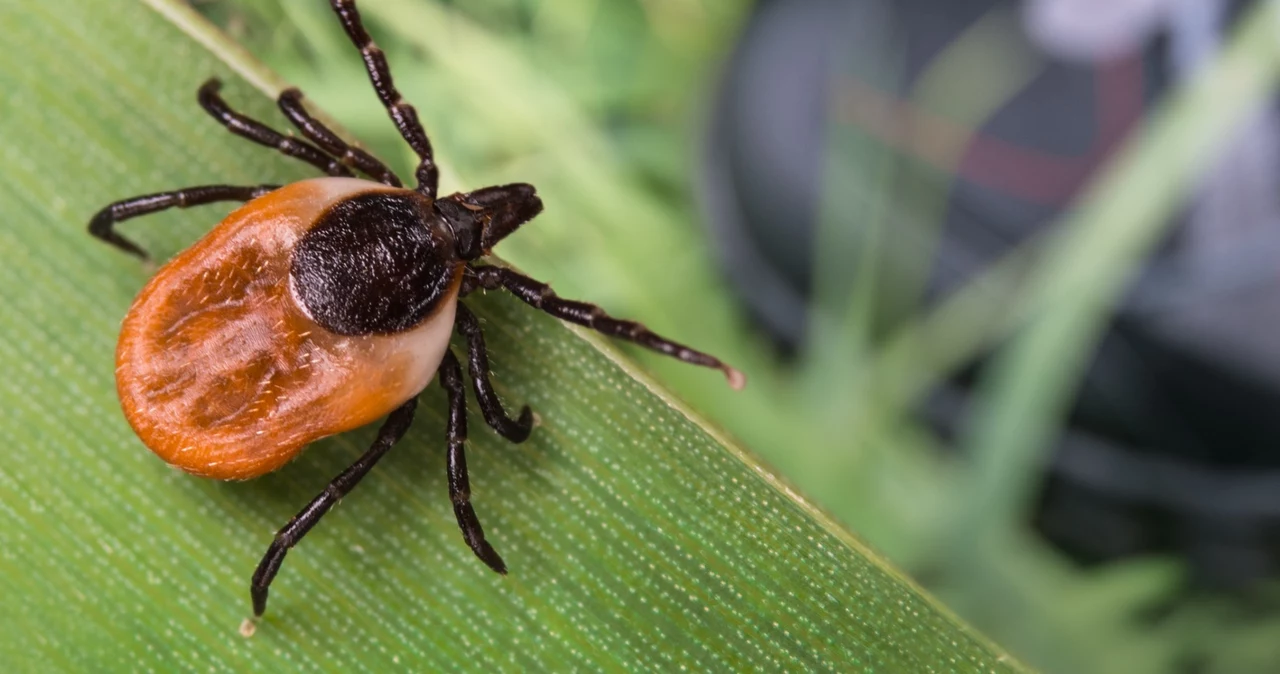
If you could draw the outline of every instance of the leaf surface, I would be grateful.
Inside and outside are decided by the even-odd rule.
[[[114,343],[120,320],[150,270],[87,236],[84,224],[99,207],[122,197],[196,184],[284,182],[308,176],[307,168],[230,136],[195,106],[194,88],[211,74],[224,78],[231,104],[282,129],[285,125],[264,92],[275,80],[182,5],[77,1],[72,3],[10,2],[0,7],[7,48],[0,51],[0,138],[4,138],[0,282],[0,433],[6,449],[0,474],[0,660],[8,671],[394,671],[744,670],[957,672],[1018,671],[1018,665],[967,628],[746,454],[630,366],[610,345],[493,293],[472,303],[484,320],[499,391],[510,406],[531,403],[542,421],[529,442],[511,446],[488,430],[473,412],[469,450],[475,504],[491,540],[512,568],[505,579],[488,571],[462,543],[445,490],[442,393],[433,384],[405,441],[290,555],[274,586],[268,617],[248,640],[236,631],[248,611],[247,580],[274,532],[368,445],[372,428],[317,443],[286,469],[250,483],[222,483],[191,477],[164,466],[133,436],[117,406],[113,378]],[[230,210],[215,206],[152,216],[123,227],[160,259],[171,256]]]

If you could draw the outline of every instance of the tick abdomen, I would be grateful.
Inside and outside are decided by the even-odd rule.
[[[374,183],[346,178],[323,178],[294,183],[243,205],[204,238],[166,264],[141,291],[125,319],[117,352],[117,385],[125,415],[144,443],[165,460],[191,473],[223,479],[244,479],[270,472],[290,460],[310,441],[372,423],[423,390],[440,364],[453,325],[461,265],[457,265],[428,312],[421,312],[414,325],[392,334],[341,335],[322,327],[302,305],[290,274],[297,243],[336,205],[364,194],[405,192]]]

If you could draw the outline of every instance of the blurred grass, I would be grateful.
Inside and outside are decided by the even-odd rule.
[[[527,444],[511,446],[474,421],[470,446],[476,507],[513,571],[507,579],[489,573],[461,543],[443,488],[441,394],[433,385],[406,441],[290,557],[274,587],[271,612],[251,640],[235,631],[247,607],[247,578],[273,532],[370,442],[371,428],[322,442],[284,471],[250,483],[225,485],[164,468],[131,434],[117,407],[112,379],[114,333],[148,270],[87,236],[83,224],[98,207],[125,196],[190,184],[289,181],[309,174],[302,166],[228,135],[194,105],[194,87],[210,74],[223,77],[233,105],[283,127],[269,100],[249,85],[273,87],[276,81],[182,6],[165,0],[110,5],[83,0],[68,8],[34,1],[0,5],[9,47],[0,56],[0,137],[4,137],[0,285],[1,436],[7,449],[0,473],[0,569],[0,661],[5,671],[512,670],[1020,671],[1018,664],[964,627],[766,469],[615,354],[612,347],[495,294],[478,300],[502,395],[535,406],[544,421]],[[459,15],[429,4],[368,3],[373,18],[409,13],[402,27],[432,20],[475,60],[456,57],[454,77],[402,78],[414,100],[437,101],[426,116],[435,138],[470,139],[489,148],[482,160],[441,143],[448,164],[471,186],[507,174],[537,182],[554,210],[521,236],[533,264],[543,240],[581,245],[553,277],[565,293],[583,283],[621,310],[665,309],[672,293],[696,291],[705,314],[683,305],[652,321],[693,342],[723,340],[748,362],[764,357],[735,327],[728,302],[700,258],[702,243],[648,193],[678,184],[657,178],[636,189],[615,148],[631,135],[592,135],[572,101],[585,96],[603,107],[654,96],[639,63],[634,86],[584,87],[570,96],[544,96],[485,77],[536,73]],[[159,259],[173,254],[228,209],[212,207],[155,216],[126,226]],[[626,51],[627,42],[602,41],[552,8],[509,16],[513,26],[538,26],[572,45],[573,30],[592,49]],[[358,69],[333,72],[334,113],[345,105],[385,121]],[[661,283],[619,272],[624,256],[598,258],[602,242],[632,244],[669,277]],[[641,16],[677,47],[691,40],[679,3],[652,3]],[[309,5],[288,4],[291,22],[316,25],[316,53],[340,46]],[[734,397],[714,372],[684,380],[715,399]],[[543,148],[542,111],[555,134],[576,135],[578,145]],[[512,116],[484,116],[460,103],[474,95]],[[502,4],[470,5],[500,25]],[[566,54],[562,68],[597,67]],[[657,177],[672,167],[655,158],[649,170]],[[694,46],[686,58],[706,59],[705,47]],[[751,385],[768,387],[767,368]]]
[[[826,218],[825,315],[816,316],[812,348],[794,364],[781,363],[735,318],[732,301],[707,265],[708,247],[697,232],[690,188],[702,103],[710,96],[716,69],[749,3],[495,0],[473,3],[390,0],[367,9],[406,84],[464,186],[527,178],[548,196],[549,212],[536,226],[504,243],[501,254],[557,284],[562,293],[597,296],[610,308],[679,335],[696,325],[699,345],[728,355],[754,377],[748,391],[733,398],[679,367],[639,354],[640,362],[725,426],[891,557],[926,574],[956,606],[1034,662],[1056,672],[1162,672],[1194,665],[1209,671],[1272,671],[1258,644],[1280,637],[1273,624],[1218,623],[1224,607],[1196,599],[1171,606],[1182,577],[1172,560],[1140,560],[1097,571],[1078,570],[1025,537],[1024,524],[1037,469],[1110,303],[1165,222],[1212,145],[1276,87],[1275,2],[1260,2],[1220,61],[1189,90],[1171,101],[1051,236],[1032,241],[926,313],[919,313],[890,335],[883,334],[884,290],[907,297],[924,279],[886,278],[874,265],[894,252],[895,232],[885,229],[893,199],[914,205],[917,224],[928,227],[949,186],[917,181],[903,186],[896,167],[853,129],[833,127]],[[362,78],[321,8],[298,3],[216,2],[206,10],[225,25],[237,26],[256,52],[379,148],[399,147],[381,114],[366,98],[347,96]],[[1007,13],[988,16],[914,95],[921,106],[956,122],[977,124],[1037,66],[1033,53],[1007,35],[1017,18]],[[932,386],[981,353],[1009,345],[990,376],[984,413],[963,440],[978,463],[963,468],[941,450],[946,443],[913,419],[914,405]],[[846,264],[842,254],[851,238],[864,250],[863,264]],[[986,80],[965,76],[974,63]]]

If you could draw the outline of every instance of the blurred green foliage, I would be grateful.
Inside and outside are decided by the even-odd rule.
[[[1211,75],[1171,104],[1049,239],[1019,250],[985,276],[884,340],[875,336],[877,248],[888,238],[880,218],[891,198],[922,205],[921,218],[943,197],[926,185],[894,186],[889,163],[849,128],[833,126],[824,235],[837,244],[855,230],[872,241],[857,278],[846,278],[836,262],[819,269],[820,295],[810,346],[797,360],[783,361],[744,323],[713,266],[691,190],[702,130],[717,71],[752,3],[696,0],[485,0],[477,3],[386,0],[365,7],[408,97],[418,105],[457,188],[527,179],[545,195],[548,212],[500,248],[502,256],[554,283],[565,294],[586,296],[726,357],[752,377],[748,392],[733,397],[697,375],[642,353],[637,358],[898,562],[922,572],[954,605],[1030,661],[1056,672],[1162,672],[1194,664],[1210,672],[1273,671],[1276,622],[1230,618],[1232,602],[1174,599],[1181,575],[1173,560],[1142,560],[1093,571],[1076,569],[1027,536],[1023,528],[1042,453],[1119,287],[1161,229],[1204,152],[1244,112],[1274,90],[1278,54],[1265,26],[1276,19],[1275,3],[1263,3]],[[225,1],[201,3],[201,9],[381,153],[407,168],[409,158],[363,85],[363,74],[320,3]],[[971,433],[961,440],[976,461],[960,467],[908,412],[917,397],[939,378],[1012,334],[984,386],[987,396]],[[917,95],[948,112],[980,120],[1011,88],[970,86],[946,74],[963,63],[992,63],[1006,84],[1023,76],[1020,56],[1001,44],[998,21],[979,30]]]

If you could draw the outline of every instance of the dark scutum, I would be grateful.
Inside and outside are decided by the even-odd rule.
[[[299,297],[312,318],[325,329],[340,335],[390,334],[410,329],[429,316],[454,279],[461,261],[457,257],[453,235],[434,213],[429,202],[419,194],[408,190],[367,192],[347,199],[331,207],[299,241],[292,256],[291,276]]]

